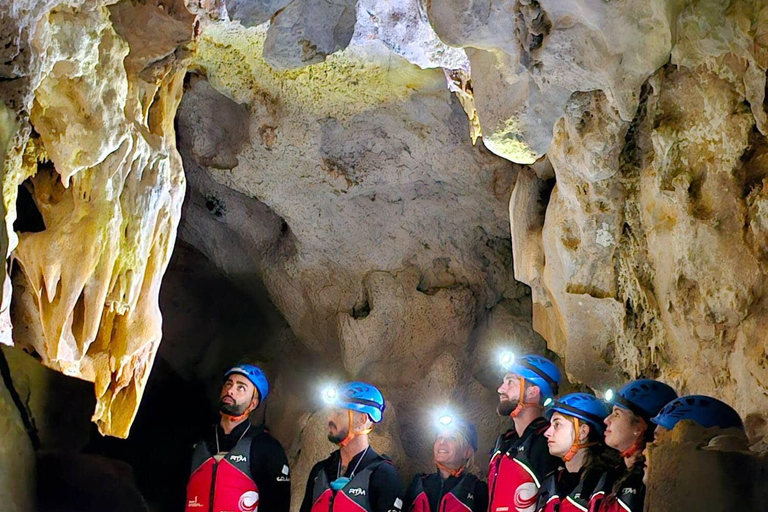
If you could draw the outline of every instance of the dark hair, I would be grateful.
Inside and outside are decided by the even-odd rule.
[[[645,458],[643,451],[646,445],[654,440],[654,429],[652,423],[631,411],[628,411],[633,424],[641,423],[646,427],[641,438],[640,452],[638,451],[632,465],[626,468],[616,480],[612,488],[612,494],[617,495],[621,491],[626,481],[634,475],[638,473],[642,474],[644,472]]]

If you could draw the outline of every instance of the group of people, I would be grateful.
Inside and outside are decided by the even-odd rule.
[[[679,397],[673,388],[658,380],[640,379],[628,383],[616,392],[608,391],[602,399],[583,392],[559,396],[560,373],[553,362],[537,354],[517,358],[507,353],[501,357],[504,376],[499,389],[498,414],[512,419],[513,427],[499,437],[491,456],[487,484],[467,470],[478,448],[478,433],[471,421],[445,413],[436,418],[433,451],[435,472],[415,476],[405,493],[393,463],[370,446],[368,435],[382,419],[386,403],[380,391],[370,383],[354,382],[326,390],[328,440],[340,447],[311,469],[299,512],[642,512],[647,468],[643,451],[654,436],[672,429],[680,420],[690,420],[704,427],[745,429],[741,418],[730,406],[712,397],[697,395]],[[186,512],[288,512],[290,505],[290,470],[283,447],[262,427],[254,427],[247,416],[266,398],[269,388],[264,372],[252,365],[240,365],[227,371],[220,399],[221,419],[208,438],[196,446],[191,477],[188,485]]]

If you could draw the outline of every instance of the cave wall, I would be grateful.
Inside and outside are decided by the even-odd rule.
[[[265,30],[222,23],[203,30],[194,69],[202,76],[191,75],[179,111],[179,144],[190,188],[179,231],[181,239],[198,249],[235,281],[267,292],[297,342],[288,358],[271,365],[276,391],[269,404],[271,428],[293,457],[294,498],[299,501],[310,465],[333,449],[325,438],[318,391],[325,382],[359,378],[379,384],[389,401],[385,422],[373,432],[374,445],[392,456],[407,479],[416,470],[429,470],[430,415],[438,405],[454,400],[478,421],[482,436],[479,469],[503,422],[495,415],[496,351],[506,344],[523,351],[543,351],[545,342],[531,330],[529,292],[511,279],[507,205],[518,168],[470,141],[470,123],[461,101],[448,90],[441,70],[421,70],[377,39],[329,57],[329,61],[296,71],[272,71],[260,56]]]
[[[630,117],[608,88],[595,91],[572,89],[560,117],[554,124],[546,156],[556,183],[550,192],[539,175],[519,181],[510,206],[516,278],[532,286],[535,328],[547,338],[549,347],[564,356],[568,375],[600,390],[640,375],[660,377],[684,393],[714,394],[732,404],[744,415],[766,415],[768,408],[768,338],[766,309],[765,196],[766,160],[765,89],[768,13],[765,6],[747,2],[699,2],[671,7],[665,17],[672,38],[660,66],[646,66],[646,77],[633,88],[635,99]],[[550,53],[558,51],[547,36],[532,55],[545,72]],[[651,48],[667,38],[644,33]],[[547,208],[537,208],[543,197]],[[515,218],[517,212],[532,212]]]
[[[600,390],[641,375],[663,378],[683,392],[709,393],[727,400],[748,418],[754,446],[763,446],[768,405],[766,241],[768,6],[746,0],[572,0],[370,0],[327,2],[308,0],[17,2],[0,5],[0,155],[3,161],[1,251],[14,260],[11,273],[3,266],[0,343],[20,345],[57,371],[95,382],[96,421],[103,434],[127,436],[161,340],[160,285],[177,235],[259,306],[253,322],[265,328],[232,345],[210,330],[185,347],[182,326],[169,324],[168,364],[176,373],[215,381],[220,366],[238,352],[266,366],[275,385],[273,429],[293,457],[297,494],[312,461],[328,451],[313,390],[326,381],[363,377],[382,386],[392,405],[373,442],[390,452],[406,475],[429,467],[427,420],[431,406],[452,399],[479,421],[484,453],[502,425],[493,413],[497,377],[492,356],[501,345],[559,355],[570,380]],[[29,231],[14,224],[19,186],[31,197],[46,229]],[[170,282],[183,297],[192,290]]]

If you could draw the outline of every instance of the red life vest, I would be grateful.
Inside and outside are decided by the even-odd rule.
[[[539,477],[532,468],[527,456],[532,442],[535,436],[541,436],[549,426],[548,422],[527,437],[522,443],[513,443],[507,450],[503,451],[504,436],[500,436],[490,462],[488,479],[490,496],[489,501],[489,512],[535,512],[540,484]]]
[[[565,497],[560,497],[557,488],[557,483],[562,471],[550,475],[544,482],[540,491],[538,507],[538,512],[597,512],[604,496],[604,492],[600,491],[598,486],[598,491],[593,493],[591,489],[584,489],[584,479],[582,478],[574,489]]]
[[[331,487],[325,471],[321,469],[315,479],[313,489],[313,504],[310,512],[358,512],[362,511],[372,512],[370,501],[370,477],[374,470],[383,463],[390,463],[387,459],[382,458],[370,464],[354,475],[344,488],[338,491],[334,492]]]
[[[474,511],[474,497],[473,495],[477,479],[473,474],[465,473],[456,484],[453,489],[444,495],[439,504],[438,508],[439,512],[472,512]],[[416,497],[408,512],[438,512],[430,510],[429,501],[423,485],[422,480],[433,475],[423,475],[418,481],[415,491]]]
[[[258,510],[259,497],[258,488],[251,475],[250,460],[251,437],[244,437],[238,441],[234,448],[218,461],[209,451],[205,442],[201,442],[197,445],[193,456],[192,473],[187,488],[187,504],[184,512],[254,512]]]

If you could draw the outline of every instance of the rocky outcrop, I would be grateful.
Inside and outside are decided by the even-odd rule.
[[[184,191],[184,176],[175,144],[173,121],[186,68],[187,46],[193,39],[193,17],[180,2],[133,3],[125,1],[106,8],[104,3],[32,2],[26,11],[16,4],[0,10],[5,44],[2,91],[5,102],[5,133],[16,133],[6,149],[3,180],[6,229],[13,223],[17,188],[22,182],[38,213],[38,224],[9,239],[7,246],[21,272],[14,276],[14,341],[36,353],[49,367],[94,382],[98,403],[94,418],[103,433],[127,436],[161,337],[161,320],[157,301],[160,282],[172,249]]]
[[[648,449],[649,467],[647,481],[646,509],[663,512],[690,509],[724,512],[736,509],[759,509],[768,497],[768,487],[766,477],[768,473],[768,457],[756,455],[748,450],[746,436],[736,429],[705,429],[691,422],[683,421],[671,432],[666,433]],[[708,482],[705,487],[700,482]]]
[[[741,413],[767,414],[765,395],[768,368],[762,355],[768,346],[765,328],[766,266],[761,200],[765,193],[765,139],[763,118],[765,73],[767,11],[741,1],[727,8],[714,2],[698,2],[686,7],[673,19],[676,36],[670,50],[671,63],[652,74],[637,93],[639,107],[631,120],[624,115],[622,106],[608,91],[572,92],[562,117],[555,125],[547,156],[557,178],[553,188],[532,173],[519,181],[510,207],[517,278],[532,286],[535,328],[546,337],[551,348],[564,356],[569,375],[596,388],[618,384],[622,379],[645,375],[660,376],[684,392],[710,393],[735,404]]]
[[[35,455],[32,444],[22,421],[19,410],[4,382],[0,381],[0,434],[4,441],[0,446],[0,497],[2,501],[4,510],[11,512],[31,512],[36,510],[35,493]]]

